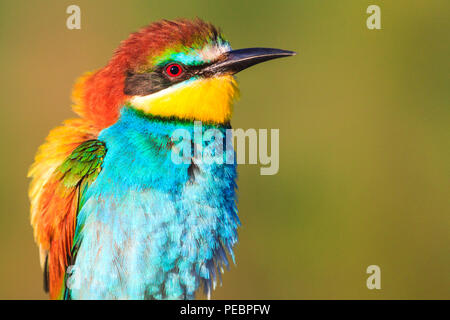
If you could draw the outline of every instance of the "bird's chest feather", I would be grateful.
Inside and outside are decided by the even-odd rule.
[[[173,131],[181,126],[187,130],[192,130],[191,125],[175,123],[169,124],[140,117],[130,110],[125,110],[117,124],[100,133],[99,139],[105,142],[107,150],[102,170],[93,184],[84,193],[80,211],[78,215],[74,251],[74,262],[67,272],[67,294],[70,298],[85,299],[93,298],[98,299],[170,299],[193,298],[196,290],[203,284],[208,294],[224,266],[228,264],[226,254],[232,255],[232,248],[237,240],[237,228],[239,224],[235,202],[235,187],[236,169],[234,164],[205,164],[201,162],[176,164],[172,161],[170,136]]]

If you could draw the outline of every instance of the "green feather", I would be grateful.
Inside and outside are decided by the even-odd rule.
[[[58,169],[60,173],[60,178],[62,182],[68,189],[78,185],[85,177],[89,183],[96,178],[100,170],[106,152],[106,148],[104,143],[97,140],[89,140],[77,147],[71,154],[61,165]]]

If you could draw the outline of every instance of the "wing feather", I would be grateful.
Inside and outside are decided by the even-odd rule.
[[[44,270],[44,287],[48,288],[52,299],[60,298],[63,290],[65,272],[71,258],[71,252],[76,223],[76,219],[79,209],[81,193],[85,189],[85,185],[94,181],[101,169],[103,158],[106,153],[106,148],[103,142],[93,139],[88,129],[84,127],[74,120],[51,132],[46,143],[40,149],[36,157],[36,161],[31,168],[29,174],[33,179],[30,188],[31,210],[31,222],[34,228],[35,239],[40,249],[41,260]],[[60,138],[55,141],[54,137]]]

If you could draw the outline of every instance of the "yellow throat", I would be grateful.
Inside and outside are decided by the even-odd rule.
[[[224,75],[218,77],[193,79],[170,87],[150,95],[144,96],[134,96],[130,101],[131,105],[135,108],[142,111],[147,114],[164,117],[174,117],[189,120],[196,120],[204,122],[225,123],[230,120],[232,113],[232,107],[234,102],[238,97],[239,93],[236,81],[232,75]]]

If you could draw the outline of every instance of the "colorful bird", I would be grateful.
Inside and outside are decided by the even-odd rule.
[[[233,247],[237,241],[237,229],[240,224],[236,206],[236,165],[232,163],[207,163],[190,154],[188,161],[177,163],[171,158],[174,142],[171,133],[180,128],[194,136],[194,122],[201,121],[203,131],[214,129],[222,133],[229,128],[233,102],[238,92],[234,74],[257,63],[294,54],[290,51],[262,48],[234,50],[214,26],[199,19],[189,20],[180,19],[173,21],[164,20],[148,25],[122,42],[107,65],[95,72],[85,74],[75,84],[72,97],[78,118],[65,121],[61,126],[52,130],[38,152],[28,174],[32,179],[29,192],[31,203],[31,219],[44,273],[44,286],[52,299],[192,299],[202,286],[208,296],[228,264],[227,256],[234,260]],[[194,148],[207,148],[205,142],[191,141]]]

